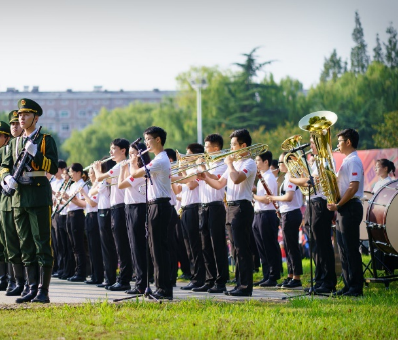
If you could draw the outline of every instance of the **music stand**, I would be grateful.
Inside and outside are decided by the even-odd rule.
[[[146,286],[145,290],[143,294],[137,294],[130,296],[113,300],[113,302],[117,302],[125,300],[132,299],[140,297],[143,297],[155,300],[156,302],[163,303],[160,301],[155,297],[154,298],[153,293],[150,287],[149,276],[149,252],[148,241],[149,231],[148,226],[149,216],[148,193],[148,179],[152,186],[153,184],[150,172],[151,171],[147,168],[144,160],[142,154],[143,151],[138,149],[138,153],[143,165],[145,172],[145,190],[146,206],[145,227],[146,249],[147,275],[146,273]]]
[[[312,230],[312,221],[311,198],[311,187],[313,188],[315,196],[317,195],[314,181],[314,177],[311,174],[311,170],[306,159],[304,149],[309,146],[302,145],[298,149],[302,150],[302,158],[304,159],[309,176],[308,184],[309,192],[308,197],[309,219],[308,225],[309,233],[309,240],[310,264],[310,277],[311,281],[310,283],[310,287],[306,293],[301,295],[291,296],[286,296],[281,299],[287,299],[300,297],[305,296],[309,296],[313,297],[314,295],[330,297],[328,296],[330,295],[317,293],[316,292],[313,285],[313,269],[312,265],[313,261],[312,246],[313,241]]]

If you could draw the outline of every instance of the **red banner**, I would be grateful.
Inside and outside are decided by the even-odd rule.
[[[364,191],[372,191],[374,184],[378,181],[378,177],[376,176],[374,168],[376,163],[376,160],[385,158],[393,162],[397,168],[398,160],[398,148],[393,148],[389,149],[382,149],[362,150],[358,150],[358,155],[363,163],[364,171],[365,176],[364,177],[365,182],[364,187]],[[345,156],[338,152],[334,152],[333,156],[336,162],[336,170],[338,171],[340,167]],[[395,178],[390,174],[390,178]]]

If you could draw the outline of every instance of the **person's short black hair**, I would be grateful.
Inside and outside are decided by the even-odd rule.
[[[138,150],[145,151],[146,149],[146,145],[143,143],[140,143],[136,144],[130,144],[130,148],[132,148],[138,151]],[[143,153],[142,157],[146,165],[150,163],[151,159],[148,152],[144,154]],[[144,166],[140,157],[138,157],[137,166],[140,168]]]
[[[272,153],[271,151],[267,151],[264,153],[259,155],[259,156],[263,162],[266,160],[268,161],[268,166],[271,166],[272,160]]]
[[[80,172],[82,176],[83,174],[83,166],[79,163],[73,163],[70,168],[72,170],[76,172]]]
[[[276,169],[280,168],[279,167],[278,160],[277,159],[273,159],[270,166],[272,166]]]
[[[248,130],[246,129],[238,129],[231,133],[232,134],[228,137],[231,138],[231,139],[235,137],[236,137],[239,144],[247,143],[246,144],[247,146],[251,146],[252,142],[252,139]]]
[[[355,130],[351,128],[350,128],[340,131],[337,135],[337,137],[342,137],[345,139],[349,139],[354,149],[357,149],[359,141],[359,133]]]
[[[111,169],[116,165],[116,162],[112,160],[107,160],[109,161],[103,162],[101,164],[101,172],[104,173],[108,172]],[[109,156],[105,156],[100,160],[105,160],[109,158]]]
[[[112,141],[111,145],[117,146],[121,149],[125,149],[125,155],[127,158],[128,154],[129,146],[129,141],[123,138],[117,138]]]
[[[215,134],[211,134],[206,137],[204,141],[207,142],[211,142],[209,143],[214,144],[218,146],[220,150],[223,148],[223,139],[221,135],[216,133]]]
[[[172,160],[172,161],[176,161],[177,159],[176,153],[175,150],[168,148],[163,150],[167,153],[168,158]]]
[[[64,160],[60,159],[58,161],[58,168],[65,169],[67,166],[66,162]]]
[[[204,149],[203,145],[202,145],[198,143],[192,143],[188,145],[186,149],[188,150],[189,149],[193,154],[204,153]]]
[[[160,137],[162,147],[163,146],[164,146],[166,141],[167,133],[165,130],[160,127],[155,126],[151,126],[146,129],[143,134],[145,135],[146,134],[151,136],[155,139],[158,137]]]

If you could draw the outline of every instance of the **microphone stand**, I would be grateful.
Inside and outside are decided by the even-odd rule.
[[[142,150],[138,150],[138,153],[143,165],[145,172],[145,188],[146,206],[145,227],[146,249],[147,271],[146,288],[143,294],[138,294],[131,296],[118,299],[114,299],[113,302],[117,302],[125,300],[132,299],[139,297],[143,297],[155,300],[156,302],[163,303],[153,296],[153,293],[150,287],[149,276],[149,247],[148,241],[149,231],[148,227],[149,217],[148,192],[148,179],[151,185],[154,185],[151,177],[150,170],[146,166],[145,162],[143,158]]]
[[[298,148],[294,149],[303,151],[302,158],[304,159],[305,163],[309,176],[308,186],[309,188],[308,199],[309,221],[309,238],[310,242],[309,246],[310,246],[309,250],[310,254],[310,278],[311,284],[308,292],[302,295],[294,296],[290,296],[282,297],[282,299],[288,299],[293,297],[296,298],[296,297],[309,296],[313,297],[314,295],[330,297],[326,294],[320,294],[315,291],[313,284],[313,269],[312,265],[313,261],[312,246],[313,241],[312,228],[312,221],[311,198],[311,188],[313,188],[315,196],[317,194],[316,189],[314,181],[314,177],[312,176],[311,172],[304,150],[304,149],[309,146],[303,145]]]

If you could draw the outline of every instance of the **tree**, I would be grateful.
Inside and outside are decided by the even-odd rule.
[[[320,79],[321,82],[325,82],[329,80],[331,80],[336,81],[338,77],[342,76],[341,75],[344,71],[344,66],[343,66],[341,57],[339,57],[338,58],[336,49],[334,49],[330,57],[329,58],[325,58],[323,71],[322,71]]]
[[[369,56],[367,54],[367,45],[364,39],[364,34],[359,15],[357,11],[355,13],[355,27],[352,34],[352,38],[356,44],[356,46],[352,48],[351,53],[351,70],[356,74],[367,72],[366,71],[369,64],[370,60]]]
[[[389,34],[388,43],[389,44],[384,44],[386,51],[386,63],[390,68],[394,68],[398,67],[398,53],[397,34],[397,30],[392,26],[391,22],[390,25],[385,32]]]
[[[373,49],[374,53],[373,60],[377,62],[384,63],[384,56],[382,48],[379,37],[379,34],[377,34],[376,37],[376,47]]]
[[[375,145],[380,148],[398,148],[398,111],[394,111],[388,113],[384,115],[384,121],[377,125],[373,125],[376,130],[376,134],[373,136],[375,143]]]

